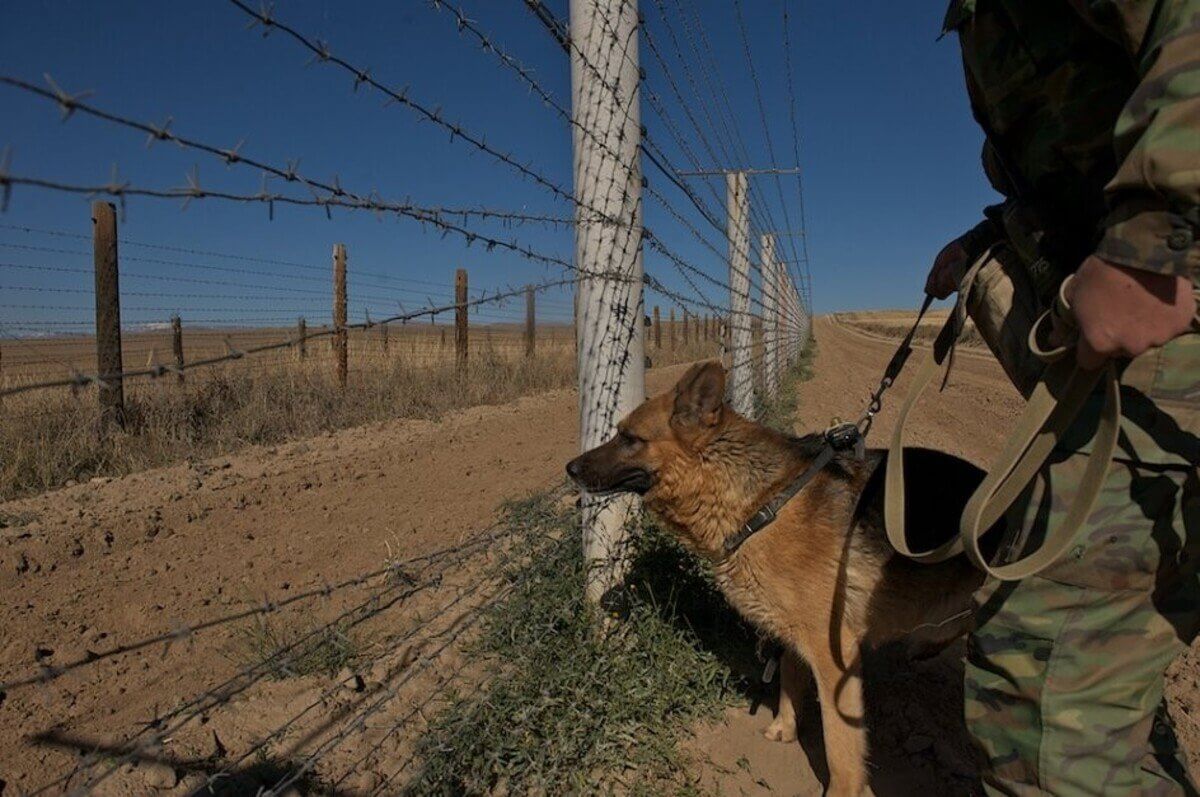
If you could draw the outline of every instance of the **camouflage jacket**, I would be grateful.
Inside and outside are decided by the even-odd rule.
[[[969,249],[1003,233],[1035,242],[1038,254],[1064,270],[1073,270],[1092,252],[1112,263],[1163,273],[1194,276],[1200,272],[1200,0],[952,0],[944,28],[959,35],[972,109],[986,134],[983,164],[994,187],[1008,199],[1003,205],[986,210],[989,220],[968,234]]]

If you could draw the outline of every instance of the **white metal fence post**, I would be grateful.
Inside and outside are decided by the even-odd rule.
[[[727,236],[729,241],[730,285],[730,312],[729,316],[730,338],[730,402],[735,411],[748,417],[753,414],[752,332],[749,311],[749,200],[747,175],[743,172],[730,172],[726,175],[727,189]]]
[[[763,233],[760,239],[760,263],[763,316],[762,349],[762,381],[765,399],[769,401],[776,398],[778,390],[779,367],[781,360],[780,349],[783,330],[780,321],[780,304],[782,296],[779,290],[778,267],[775,257],[775,237],[768,233]]]
[[[581,449],[586,451],[612,437],[617,422],[645,399],[644,374],[642,228],[637,0],[570,0],[570,24],[574,178],[576,205],[575,262],[579,272],[576,319]],[[583,495],[583,553],[590,569],[585,594],[595,604],[622,581],[626,570],[625,545],[628,523],[637,516],[638,502],[631,496],[601,497]]]
[[[787,328],[785,351],[786,365],[790,367],[796,360],[798,355],[800,316],[795,288],[789,272],[785,269],[779,269],[783,284],[781,288],[782,295],[786,298],[786,304],[785,321]]]

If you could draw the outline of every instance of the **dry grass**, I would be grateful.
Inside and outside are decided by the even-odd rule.
[[[907,335],[915,319],[915,313],[911,311],[861,311],[834,314],[836,320],[854,329],[881,337],[898,340]],[[947,310],[936,310],[928,313],[921,323],[914,337],[915,342],[931,344],[936,338],[947,318]],[[959,345],[975,347],[987,347],[971,320],[968,320],[959,341]]]
[[[73,394],[62,388],[12,396],[0,403],[0,500],[7,500],[102,475],[118,475],[184,460],[219,455],[249,444],[274,443],[391,418],[435,418],[448,411],[476,405],[508,403],[517,397],[575,385],[575,352],[569,327],[540,329],[537,353],[527,359],[519,331],[511,328],[474,329],[468,366],[461,374],[454,365],[452,343],[443,346],[437,328],[393,330],[386,354],[377,333],[351,339],[350,382],[344,393],[335,385],[328,340],[309,342],[309,358],[301,362],[293,352],[261,356],[188,373],[186,384],[177,384],[173,376],[153,382],[141,380],[126,383],[126,429],[101,436],[94,387]],[[655,366],[717,356],[716,342],[692,341],[649,353]],[[6,357],[6,384],[30,379],[29,373],[15,373]],[[212,345],[224,346],[223,336],[215,336]],[[81,358],[88,347],[77,342]],[[35,343],[11,347],[29,350]]]

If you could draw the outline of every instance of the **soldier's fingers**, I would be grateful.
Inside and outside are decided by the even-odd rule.
[[[1076,347],[1076,360],[1079,367],[1085,370],[1093,370],[1099,368],[1105,364],[1109,358],[1108,354],[1098,351],[1087,338],[1087,337],[1081,334]]]

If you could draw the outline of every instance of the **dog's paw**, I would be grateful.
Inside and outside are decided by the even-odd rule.
[[[797,736],[794,722],[783,722],[776,720],[764,730],[763,734],[765,738],[771,741],[790,743],[796,741]]]

